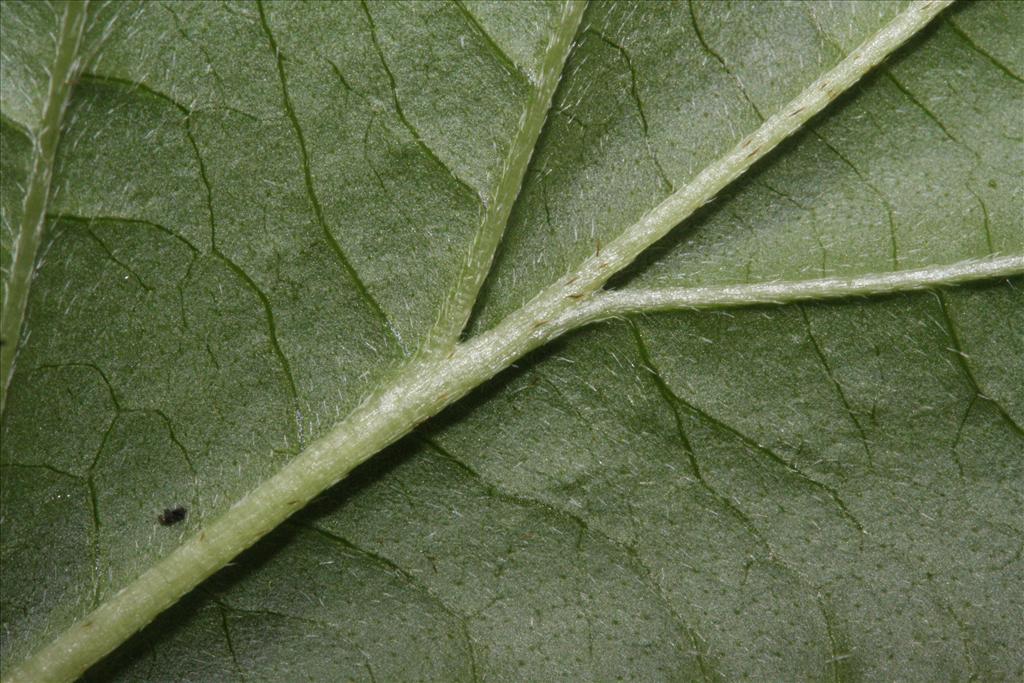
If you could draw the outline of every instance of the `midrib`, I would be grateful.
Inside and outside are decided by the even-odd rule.
[[[77,57],[84,30],[88,1],[65,3],[56,37],[56,52],[50,73],[50,79],[39,125],[34,132],[33,149],[33,164],[23,205],[22,217],[14,243],[10,275],[4,295],[0,320],[0,337],[3,341],[0,351],[0,375],[2,382],[0,393],[0,415],[5,406],[22,330],[35,263],[43,235],[55,154],[60,138],[63,116],[71,91],[74,74],[78,66]]]

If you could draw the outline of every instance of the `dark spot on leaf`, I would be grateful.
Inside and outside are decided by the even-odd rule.
[[[165,508],[162,514],[158,515],[158,522],[164,526],[171,526],[184,520],[187,515],[187,509],[181,505],[173,508]]]

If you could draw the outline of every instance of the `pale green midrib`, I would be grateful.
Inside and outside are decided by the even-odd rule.
[[[50,73],[50,80],[39,124],[33,143],[33,164],[24,201],[21,221],[14,241],[11,268],[0,315],[0,378],[0,415],[3,412],[18,350],[37,253],[42,240],[54,160],[60,137],[63,116],[70,94],[75,71],[78,67],[77,58],[85,24],[88,1],[66,3],[56,37],[56,52]]]
[[[1024,254],[980,260],[967,260],[948,265],[857,276],[749,284],[627,289],[601,292],[567,313],[560,323],[570,329],[617,316],[662,311],[698,310],[759,305],[781,305],[798,302],[892,294],[962,284],[976,281],[1024,275]]]
[[[316,496],[345,477],[355,467],[508,366],[523,355],[571,329],[571,310],[583,306],[594,290],[668,230],[714,196],[727,181],[737,177],[931,20],[949,1],[916,2],[774,116],[691,183],[651,211],[601,253],[584,262],[577,273],[561,278],[490,330],[457,345],[448,357],[422,358],[405,369],[392,383],[371,395],[347,417],[262,484],[101,605],[9,672],[7,681],[70,681],[79,675],[188,592]]]
[[[564,3],[557,29],[553,32],[546,48],[541,68],[535,80],[528,81],[531,91],[493,194],[486,202],[481,220],[454,285],[442,303],[437,320],[429,334],[423,348],[423,356],[448,354],[457,342],[471,315],[481,288],[490,270],[494,257],[503,235],[514,203],[519,194],[528,166],[551,105],[553,97],[586,5],[583,1],[571,0]]]

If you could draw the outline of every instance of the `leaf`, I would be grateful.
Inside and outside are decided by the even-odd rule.
[[[28,660],[38,673],[68,677],[114,645],[358,463],[481,383],[474,393],[369,462],[177,604],[87,675],[90,679],[627,679],[1020,678],[1021,542],[1024,345],[1020,282],[994,280],[910,295],[907,290],[1022,273],[1020,5],[989,3],[954,8],[815,119],[807,119],[904,40],[876,41],[932,5],[714,3],[577,5],[469,4],[91,4],[69,72],[76,83],[62,122],[25,318],[14,320],[17,356],[3,414],[3,672],[53,642],[61,654]],[[51,34],[63,45],[62,7],[3,4],[3,59],[3,264],[7,286],[13,241],[35,224],[24,218],[53,82]],[[619,318],[568,334],[487,382],[525,352],[574,327],[613,315]],[[638,253],[726,185],[725,191],[623,271]],[[164,528],[155,517],[176,504],[189,508],[185,522]],[[790,305],[722,311],[769,300]],[[467,341],[453,347],[473,306]],[[815,301],[855,293],[881,298]]]

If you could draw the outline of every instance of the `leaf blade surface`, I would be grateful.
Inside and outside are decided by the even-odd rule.
[[[735,397],[723,396],[720,406],[709,397],[722,389],[720,384],[695,395],[687,394],[687,383],[671,372],[685,357],[665,355],[665,349],[685,345],[700,348],[701,340],[678,332],[702,323],[691,323],[688,317],[669,316],[667,322],[637,322],[634,326],[611,325],[584,337],[594,343],[568,343],[581,354],[577,361],[571,352],[564,358],[581,367],[578,373],[569,373],[560,386],[544,377],[550,371],[537,365],[516,379],[524,394],[522,408],[500,386],[485,404],[493,402],[531,416],[536,425],[559,425],[549,436],[556,442],[542,448],[543,439],[530,437],[531,420],[501,419],[518,437],[509,437],[504,456],[481,468],[475,459],[502,452],[502,446],[488,443],[485,449],[472,434],[512,432],[488,425],[480,416],[467,416],[463,427],[455,426],[431,436],[431,445],[410,461],[403,460],[400,470],[406,463],[423,461],[408,482],[384,472],[379,477],[386,492],[388,488],[417,490],[402,500],[384,495],[369,509],[376,509],[382,520],[397,519],[395,526],[410,533],[380,535],[389,526],[367,517],[363,529],[348,526],[343,512],[340,521],[330,514],[324,520],[311,520],[295,532],[294,558],[285,549],[280,560],[271,553],[270,563],[284,568],[239,577],[237,585],[216,585],[217,596],[212,603],[200,601],[202,614],[221,618],[202,618],[199,631],[192,631],[191,620],[183,632],[186,641],[207,640],[232,655],[232,666],[224,668],[240,674],[275,670],[274,667],[313,667],[309,671],[332,672],[333,675],[361,675],[364,670],[370,678],[375,668],[398,678],[408,662],[389,660],[386,651],[364,658],[352,657],[350,652],[361,645],[330,648],[325,645],[319,659],[314,650],[296,660],[289,659],[287,646],[261,657],[258,633],[261,628],[274,629],[282,643],[299,642],[305,630],[307,634],[333,632],[344,627],[337,613],[318,617],[317,625],[288,614],[293,605],[281,605],[258,615],[258,603],[268,600],[267,581],[280,583],[281,577],[296,573],[289,566],[312,566],[314,558],[330,553],[333,542],[308,530],[309,525],[359,549],[341,552],[352,571],[365,571],[367,577],[391,573],[407,593],[399,602],[433,615],[426,629],[447,633],[452,644],[438,650],[437,668],[430,668],[432,678],[544,676],[557,671],[571,676],[608,677],[629,670],[641,659],[653,667],[649,676],[686,671],[711,677],[720,671],[728,676],[812,675],[815,672],[839,675],[840,669],[863,673],[866,677],[881,675],[877,658],[858,659],[847,666],[845,647],[862,641],[850,640],[860,619],[875,626],[864,644],[891,644],[892,635],[910,627],[910,619],[888,623],[870,621],[877,614],[852,611],[849,624],[838,620],[813,592],[817,588],[833,585],[839,572],[821,554],[794,548],[793,536],[802,530],[792,510],[807,510],[835,533],[833,547],[825,533],[811,547],[835,550],[856,545],[851,519],[860,519],[859,510],[843,512],[836,501],[846,499],[826,473],[815,471],[792,444],[792,439],[807,438],[810,448],[827,453],[830,442],[810,439],[813,424],[829,423],[823,433],[836,434],[837,456],[854,468],[871,469],[857,460],[857,450],[844,450],[849,443],[865,443],[869,432],[859,421],[864,402],[847,385],[857,385],[847,375],[871,374],[857,366],[853,352],[840,354],[856,368],[853,371],[827,363],[834,346],[840,344],[829,339],[811,342],[817,324],[816,312],[785,308],[776,327],[782,330],[801,324],[808,330],[800,344],[787,351],[793,365],[778,363],[770,377],[814,361],[821,365],[799,373],[815,379],[793,383],[794,393],[820,397],[820,406],[810,399],[785,405],[789,412],[773,413],[770,398],[752,407],[753,422],[730,428],[722,413],[730,416],[738,409]],[[74,312],[80,307],[80,333],[68,335],[63,351],[58,347],[25,348],[28,358],[44,359],[46,353],[70,357],[83,349],[96,351],[118,339],[149,336],[159,343],[132,358],[118,360],[115,353],[108,354],[117,372],[108,372],[108,362],[88,362],[82,366],[34,360],[35,371],[51,378],[34,378],[21,391],[47,400],[71,388],[87,388],[90,398],[79,406],[93,412],[77,421],[84,427],[99,424],[100,442],[94,457],[66,466],[83,481],[100,481],[99,487],[91,483],[94,510],[110,510],[111,519],[131,522],[105,540],[98,534],[93,546],[106,548],[105,567],[115,568],[111,588],[92,588],[101,593],[117,586],[116,574],[126,575],[166,552],[164,544],[177,542],[173,537],[154,542],[152,522],[143,509],[156,496],[194,496],[195,514],[211,514],[294,455],[295,450],[318,432],[317,419],[331,412],[345,413],[365,389],[384,380],[422,335],[432,306],[401,303],[402,291],[411,291],[428,299],[437,295],[428,282],[450,282],[460,260],[452,247],[450,257],[436,256],[449,264],[448,277],[429,265],[410,275],[427,279],[411,285],[410,280],[393,277],[396,273],[407,274],[408,266],[390,264],[378,271],[376,268],[352,267],[356,273],[376,272],[377,281],[364,283],[365,291],[385,292],[390,286],[395,294],[381,295],[380,316],[355,282],[346,283],[345,269],[330,243],[332,234],[328,228],[345,223],[337,242],[344,256],[363,250],[362,263],[371,263],[377,254],[400,254],[398,246],[354,246],[358,241],[377,238],[372,229],[351,228],[349,222],[327,218],[356,203],[356,192],[332,199],[332,188],[345,186],[329,164],[332,143],[321,142],[338,132],[329,106],[337,106],[337,97],[316,92],[321,79],[305,76],[317,72],[335,79],[337,90],[353,94],[359,81],[338,65],[313,60],[323,43],[316,40],[295,41],[299,29],[287,28],[294,19],[284,7],[268,4],[258,27],[257,16],[249,9],[235,17],[222,17],[227,23],[237,20],[237,29],[256,43],[263,40],[263,51],[249,50],[245,59],[261,60],[254,68],[269,77],[260,83],[266,94],[253,109],[245,110],[246,102],[232,100],[232,54],[206,56],[207,66],[217,66],[206,79],[179,84],[172,77],[167,92],[133,85],[136,76],[113,73],[87,79],[79,102],[81,117],[88,118],[90,103],[107,106],[121,95],[123,120],[113,128],[132,131],[132,116],[140,117],[135,124],[135,148],[173,152],[167,159],[184,158],[180,202],[155,199],[155,192],[115,194],[84,191],[87,162],[101,163],[114,137],[89,155],[86,132],[103,134],[102,127],[78,128],[81,142],[67,158],[65,176],[79,185],[70,184],[61,195],[67,206],[55,220],[63,239],[56,240],[42,277],[49,277],[51,290],[78,277],[84,291],[119,291],[116,306],[103,305],[102,295],[95,298],[95,304],[44,298],[40,310],[51,312],[39,318],[55,330],[66,324],[64,309]],[[652,459],[659,453],[684,456],[697,450],[680,444],[681,425],[687,417],[695,430],[704,429],[706,448],[749,472],[716,471],[712,484],[736,491],[741,501],[728,510],[729,496],[703,492],[690,502],[692,514],[719,505],[739,520],[728,534],[742,540],[745,533],[753,537],[722,551],[723,560],[707,560],[707,566],[721,569],[719,576],[737,582],[735,569],[744,564],[736,560],[759,549],[761,565],[755,569],[755,582],[762,595],[770,596],[765,618],[754,620],[756,629],[745,628],[741,619],[722,616],[710,619],[688,612],[693,595],[700,594],[701,582],[675,574],[672,581],[659,580],[649,565],[668,572],[686,546],[666,547],[661,558],[651,548],[651,538],[678,528],[677,523],[685,511],[676,509],[680,516],[658,516],[656,495],[633,507],[621,492],[611,496],[606,509],[578,511],[576,496],[563,494],[578,488],[592,495],[600,486],[588,488],[585,481],[607,479],[604,485],[615,487],[611,474],[617,465],[629,469],[656,466],[636,459],[616,460],[607,447],[635,443],[634,456],[646,454]],[[387,36],[379,37],[373,50],[373,29],[355,15],[350,18],[359,29],[366,82],[376,82],[378,103],[354,105],[351,109],[372,119],[385,116],[390,101],[392,124],[406,144],[396,158],[404,160],[395,168],[395,196],[409,200],[410,206],[461,185],[479,184],[489,177],[486,159],[472,157],[473,140],[448,140],[421,131],[415,111],[428,105],[409,105],[407,115],[398,116],[398,96],[403,72],[390,64],[382,65]],[[980,432],[979,442],[997,444],[992,450],[995,461],[1006,465],[1005,451],[1016,443],[1013,436],[994,430],[991,403],[987,398],[975,400],[962,387],[950,393],[956,400],[936,408],[936,415],[949,415],[963,408],[965,433]],[[960,636],[963,646],[941,660],[950,670],[969,672],[980,661],[991,671],[1013,672],[1013,658],[994,645],[985,653],[974,642],[988,643],[998,629],[998,618],[979,625],[976,636]],[[432,577],[421,556],[432,557],[412,528],[419,516],[426,540],[446,529],[445,548],[466,551],[466,561],[461,567],[450,563]],[[898,305],[880,315],[885,333],[907,325],[912,329],[924,327],[939,313],[922,302],[922,298],[896,299],[911,302],[907,313]],[[615,409],[613,396],[632,395],[626,388],[609,388],[596,399],[579,388],[599,383],[590,380],[588,368],[609,376],[608,387],[614,387],[614,379],[642,388],[636,390],[638,405],[648,405],[633,416]],[[973,611],[967,619],[941,606],[909,610],[939,624],[928,633],[942,639],[978,617]],[[21,399],[20,416],[5,416],[5,428],[23,434],[18,443],[31,443],[42,430],[30,398]],[[767,515],[765,501],[793,492],[796,501],[766,525],[771,542],[761,541],[741,521]],[[814,614],[798,636],[784,642],[798,655],[788,664],[773,652],[771,635],[800,615]],[[297,251],[309,259],[315,275],[306,282],[288,276],[295,263],[274,263],[275,246],[306,244]],[[149,489],[141,486],[120,490],[117,483],[124,462],[138,463],[140,472],[162,472],[170,480]],[[584,433],[586,424],[563,419],[563,411],[577,419],[588,411],[601,417],[595,423],[603,423],[581,450],[593,452],[583,462],[572,463],[572,435]],[[800,260],[805,249],[792,243],[782,251],[793,261],[783,269],[766,267],[767,274],[816,272],[816,258]],[[260,225],[260,209],[271,209],[289,217],[289,228],[277,225],[256,234],[282,243],[266,244],[252,238],[251,225]],[[477,549],[468,534],[481,525],[495,525],[506,516],[520,521],[507,524],[498,539]],[[236,406],[212,419],[202,415],[203,408],[217,405],[223,396],[258,395],[260,405]],[[545,607],[562,600],[564,609],[548,616],[530,639],[509,639],[509,634],[518,633]],[[231,433],[260,425],[250,461],[238,462],[237,439]],[[472,206],[453,200],[437,209],[436,216],[463,215],[464,245],[478,219],[468,208],[460,214],[457,206]],[[596,35],[622,71],[630,73],[633,58],[613,37]],[[1019,367],[1019,338],[1005,334],[995,346],[1006,357],[1002,371]],[[921,348],[927,351],[939,348],[935,335],[910,346],[910,355],[878,362],[874,369],[901,367]],[[713,325],[705,336],[726,350],[731,343],[743,349],[732,328]],[[117,570],[116,555],[126,533],[142,539],[142,557],[128,551],[124,556],[124,570]],[[734,654],[735,646],[756,643],[766,655],[760,669]],[[266,178],[245,177],[244,167],[279,169],[285,189],[266,189],[274,185]],[[857,315],[841,313],[836,324],[836,338],[855,337]],[[641,89],[633,73],[618,84],[617,95],[635,103]],[[118,322],[107,336],[92,340],[89,335],[96,329],[85,320],[101,316]],[[759,440],[769,442],[774,464],[763,471],[747,462],[764,454],[756,446]],[[772,349],[785,350],[792,335],[776,329],[761,350],[770,355]],[[982,295],[980,308],[1014,312],[1014,300],[1008,291],[1002,310],[993,302],[1003,295]],[[876,546],[862,557],[883,558],[898,569],[894,577],[916,576]],[[204,374],[216,380],[192,387],[186,379],[203,356]],[[41,441],[37,445],[38,462],[52,466],[58,449]],[[374,605],[371,592],[361,596],[342,592],[337,604]],[[928,653],[910,658],[907,671],[927,674],[929,669]],[[691,490],[685,476],[672,481],[678,488],[660,489],[664,500]],[[117,186],[129,189],[127,164],[107,170]],[[784,159],[806,141],[800,139],[766,166],[765,175],[784,165]],[[616,616],[628,616],[630,626],[620,631],[645,634],[646,641],[622,639]],[[177,17],[183,37],[205,26],[193,17]],[[941,452],[941,446],[926,440],[927,448],[906,448],[901,452],[909,457]],[[1013,501],[1013,470],[997,488],[1001,500]],[[33,458],[18,460],[33,450],[17,450],[17,458],[5,457],[10,468],[37,464]],[[664,416],[654,434],[648,434],[641,423],[660,409]],[[999,223],[1009,240],[1002,253],[1013,253],[1013,224],[1005,218]],[[801,416],[791,429],[772,432],[771,420],[784,423],[787,415]],[[507,293],[512,297],[530,298],[530,277]],[[549,455],[544,462],[531,462],[519,446],[532,443],[531,453],[543,451]],[[630,520],[637,527],[631,535],[608,521],[609,516]],[[649,127],[647,109],[627,113],[636,126]],[[548,394],[566,394],[555,400],[548,395],[534,405],[535,382],[548,388]],[[160,315],[149,315],[149,328],[138,328],[138,310],[162,310]],[[346,310],[346,319],[320,330],[317,325],[333,319],[330,310]],[[559,576],[554,561],[559,556],[577,559]],[[650,484],[632,472],[622,475],[641,491]],[[690,357],[703,358],[707,369],[727,361],[705,353]],[[502,596],[503,561],[513,569],[507,584],[509,595]],[[987,252],[955,246],[956,254],[972,259]],[[575,619],[580,625],[558,639],[557,627]],[[557,143],[555,133],[546,133],[535,166],[543,159],[544,145]],[[663,252],[659,258],[669,265],[663,272],[676,273],[681,269]],[[162,145],[147,145],[146,134],[167,135]],[[417,646],[409,659],[429,656],[430,645]],[[337,15],[306,23],[318,27],[342,20]],[[910,605],[933,595],[925,589],[908,597]],[[782,226],[784,234],[789,216],[769,216],[769,223]],[[508,50],[517,64],[525,64],[522,47]],[[828,417],[833,410],[859,416],[847,421]],[[191,102],[217,102],[223,111],[192,106]],[[398,211],[402,203],[390,195],[384,211]],[[956,321],[955,303],[941,307],[946,318]],[[464,527],[455,519],[466,510],[476,510]],[[438,153],[427,141],[441,145],[447,140],[454,148]],[[351,338],[355,343],[329,346],[326,339]],[[175,16],[165,16],[166,28],[153,29],[155,34],[175,26]],[[530,476],[503,468],[520,462]],[[677,17],[681,25],[694,22],[697,13]],[[843,274],[875,271],[856,264]],[[708,267],[706,275],[711,280],[726,268]],[[605,369],[609,363],[633,369],[632,373]],[[650,370],[637,369],[655,365],[660,382],[650,380]],[[444,470],[447,477],[432,480],[430,468]],[[660,259],[637,277],[640,281],[662,263]],[[170,360],[190,359],[176,373]],[[913,415],[891,417],[895,424],[914,420]],[[765,85],[766,100],[770,102],[776,82]],[[568,227],[560,229],[564,241],[573,246]],[[108,53],[116,66],[116,35]],[[260,140],[260,147],[246,150],[245,140]],[[616,643],[619,647],[593,649],[593,643]],[[418,72],[414,63],[405,77],[414,82]],[[434,515],[418,513],[410,519],[408,510],[435,510]],[[976,584],[979,591],[990,590],[999,582]],[[931,537],[917,545],[935,551]],[[316,303],[303,299],[304,292],[321,297]],[[916,122],[907,129],[934,132]],[[842,587],[854,592],[868,589],[856,584]],[[179,336],[166,333],[183,321]],[[591,167],[582,163],[581,177],[593,181],[585,172]],[[494,39],[495,30],[485,31],[497,45],[508,42]],[[148,105],[153,111],[143,117],[137,111]],[[334,251],[334,263],[318,260]],[[154,173],[150,185],[155,186],[164,177]],[[1003,520],[992,517],[993,528],[1002,528]],[[735,368],[739,380],[752,372]],[[978,339],[979,332],[961,334],[963,338]],[[616,356],[616,350],[634,347],[628,354]],[[970,215],[973,227],[981,224],[978,215]],[[996,381],[995,387],[1011,387],[1007,380]],[[386,139],[375,147],[390,152]],[[957,384],[949,379],[940,388],[949,389]],[[590,254],[592,246],[587,239],[580,242]],[[714,582],[715,571],[699,579]],[[630,612],[630,605],[644,605],[640,612]],[[530,179],[521,205],[527,206]],[[685,416],[684,400],[695,412]],[[917,180],[927,185],[928,175],[918,175]],[[782,560],[780,547],[793,556]],[[328,305],[318,305],[329,290]],[[756,324],[758,314],[743,315]],[[164,660],[172,668],[179,657]],[[259,455],[259,449],[270,450],[270,457]],[[533,604],[535,613],[518,607]],[[233,625],[242,636],[231,638]],[[79,562],[84,573],[91,561]],[[1012,172],[1012,155],[1004,168]],[[138,672],[129,661],[125,671]],[[658,528],[650,520],[660,520],[665,526]],[[387,187],[384,177],[372,179]],[[483,320],[491,299],[485,299]],[[767,487],[759,478],[777,483]],[[557,358],[539,365],[564,362]],[[446,478],[451,491],[439,484]],[[346,639],[361,639],[350,631]],[[830,191],[819,191],[817,197],[828,196]],[[600,7],[587,17],[600,16]],[[231,324],[219,325],[212,322],[230,320]],[[43,335],[46,339],[57,339],[53,333]],[[942,417],[934,418],[939,423],[951,421]],[[175,220],[159,217],[169,212]],[[700,37],[709,45],[709,33]],[[999,395],[1006,396],[1010,390],[1002,388]],[[318,103],[327,103],[328,109],[320,109]],[[984,46],[984,36],[974,36]],[[567,79],[565,91],[573,92]],[[417,164],[430,167],[424,173]],[[313,57],[301,51],[312,49]],[[552,258],[562,258],[552,249]],[[705,597],[705,605],[716,605]],[[223,335],[227,326],[233,334]]]

